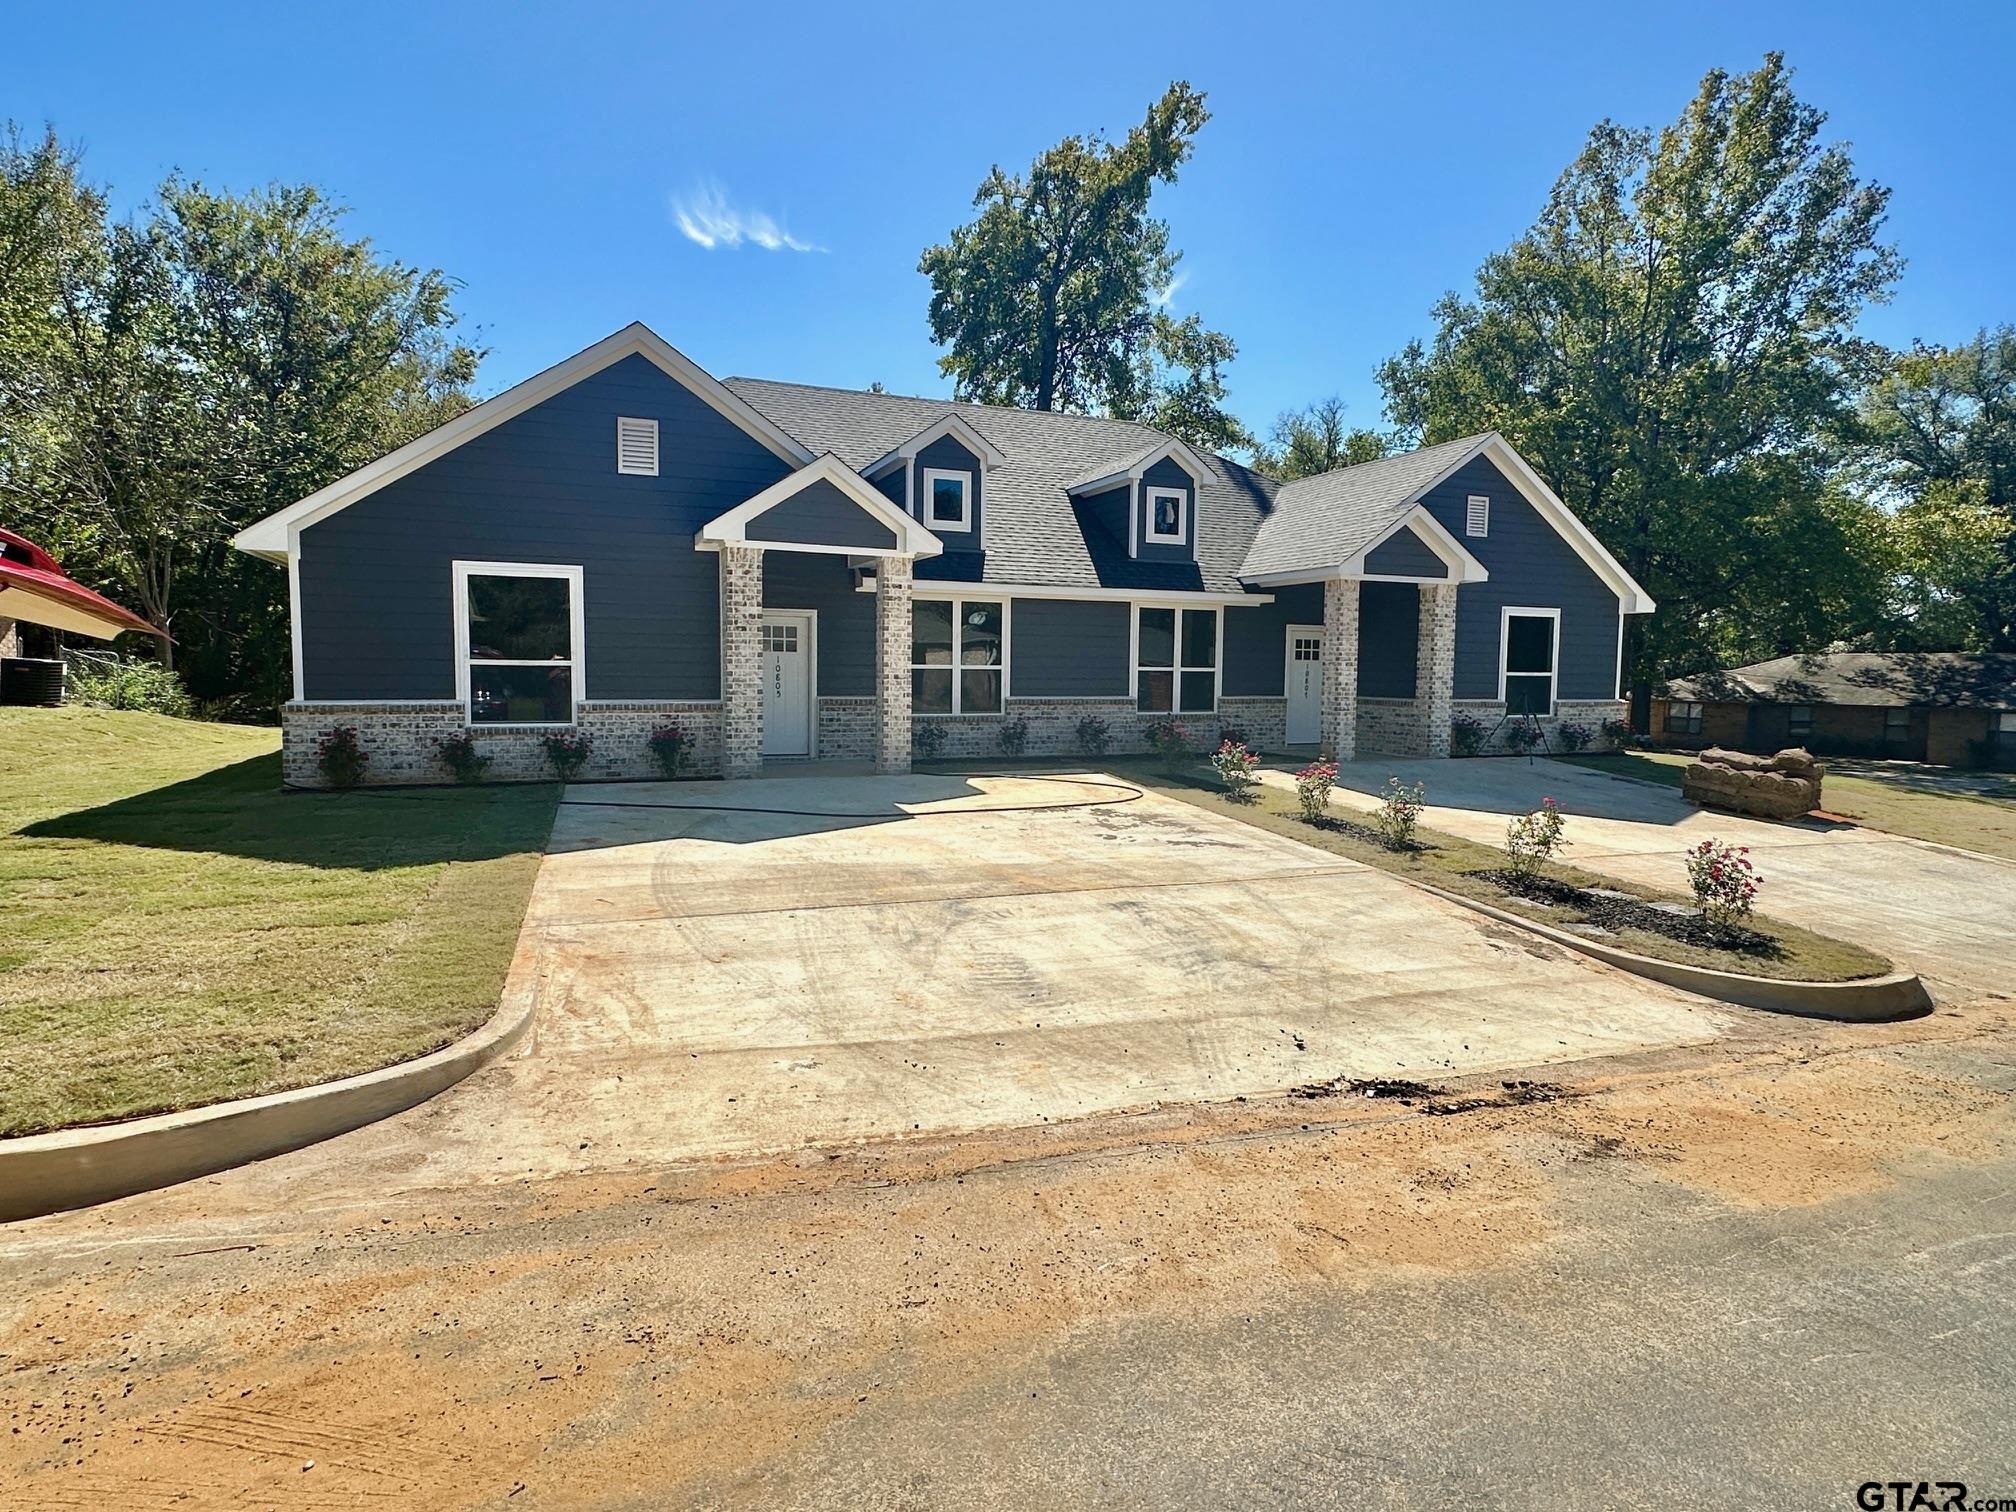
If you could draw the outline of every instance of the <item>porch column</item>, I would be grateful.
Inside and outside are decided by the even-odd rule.
[[[1416,685],[1416,705],[1426,727],[1426,755],[1432,758],[1448,758],[1451,746],[1457,584],[1420,584],[1419,589]]]
[[[913,558],[906,556],[882,557],[876,568],[876,655],[877,723],[876,770],[881,773],[902,774],[911,771]]]
[[[1333,761],[1348,762],[1355,756],[1359,654],[1360,583],[1354,579],[1327,579],[1324,584],[1324,610],[1320,739],[1323,756]]]
[[[762,763],[762,706],[760,626],[763,601],[763,553],[760,547],[724,545],[719,548],[721,727],[723,777],[732,778],[759,776]]]

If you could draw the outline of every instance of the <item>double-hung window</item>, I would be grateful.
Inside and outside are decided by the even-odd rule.
[[[1911,735],[1911,713],[1907,707],[1885,709],[1884,740],[1887,748],[1897,749],[1909,746]]]
[[[1151,487],[1146,490],[1146,541],[1153,544],[1183,545],[1187,542],[1186,495],[1182,489]]]
[[[922,470],[921,485],[924,506],[923,523],[932,530],[969,531],[972,527],[971,493],[973,476],[968,472],[927,468]]]
[[[1555,706],[1560,610],[1505,607],[1502,614],[1500,694],[1509,715],[1552,716]]]
[[[1147,713],[1210,713],[1216,709],[1218,683],[1220,610],[1213,608],[1201,609],[1137,606],[1135,632],[1135,682],[1138,710]]]
[[[1001,713],[1005,694],[1007,639],[1006,607],[1002,601],[971,599],[934,600],[916,599],[912,607],[912,706],[915,713],[960,714]]]
[[[1698,701],[1673,701],[1668,704],[1665,721],[1665,733],[1673,735],[1698,736],[1702,731],[1702,704]]]
[[[1811,736],[1813,724],[1813,710],[1811,706],[1792,706],[1787,709],[1787,738],[1795,744],[1804,744]]]
[[[576,566],[457,561],[453,566],[458,692],[471,724],[570,724],[575,721],[582,692],[583,662],[582,569]]]

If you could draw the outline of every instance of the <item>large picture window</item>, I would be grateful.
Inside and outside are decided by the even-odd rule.
[[[570,724],[575,721],[581,694],[582,662],[581,569],[577,567],[459,561],[454,566],[459,694],[471,724]]]
[[[962,714],[997,714],[1003,711],[1008,643],[1006,609],[1003,601],[970,599],[942,600],[916,599],[912,606],[912,706],[915,713]]]
[[[1219,652],[1219,610],[1139,606],[1136,610],[1135,641],[1135,682],[1138,710],[1150,713],[1209,713],[1215,710],[1217,699]]]
[[[1668,735],[1697,736],[1702,733],[1703,721],[1703,709],[1700,701],[1673,701],[1668,704],[1664,728]]]
[[[1507,608],[1503,612],[1501,631],[1501,696],[1508,714],[1550,717],[1554,711],[1558,657],[1559,610]]]

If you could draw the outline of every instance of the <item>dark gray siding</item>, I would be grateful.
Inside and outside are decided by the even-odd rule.
[[[890,549],[897,543],[894,532],[873,518],[834,484],[821,478],[750,521],[745,532],[751,541],[782,542],[868,549]]]
[[[764,606],[773,609],[809,609],[817,611],[817,685],[821,697],[869,697],[874,695],[874,595],[855,591],[844,557],[770,550],[764,557]]]
[[[1139,560],[1151,562],[1193,562],[1196,557],[1197,512],[1194,480],[1172,459],[1164,458],[1143,475],[1136,503],[1136,555]],[[1147,538],[1148,522],[1148,492],[1151,487],[1180,489],[1185,496],[1186,542],[1181,546],[1150,543]]]
[[[1447,566],[1428,546],[1410,526],[1398,532],[1366,556],[1365,570],[1372,574],[1443,579],[1449,575]]]
[[[1501,608],[1508,605],[1562,609],[1558,698],[1595,699],[1615,697],[1619,602],[1614,593],[1490,462],[1479,457],[1429,493],[1423,501],[1434,515],[1490,572],[1490,581],[1463,585],[1458,591],[1455,692],[1458,699],[1488,699],[1497,697]],[[1467,498],[1474,493],[1491,498],[1489,534],[1481,538],[1463,537]]]
[[[907,471],[904,466],[897,466],[893,470],[874,480],[874,485],[900,510],[908,512]]]
[[[444,699],[454,695],[451,563],[457,559],[579,565],[584,569],[586,695],[601,700],[718,697],[718,565],[713,553],[695,551],[692,537],[708,520],[784,477],[790,466],[640,356],[630,356],[304,531],[300,564],[305,696],[321,700]],[[620,415],[659,419],[661,473],[653,478],[617,474],[614,419]]]
[[[1131,606],[1125,602],[1017,599],[1011,608],[1011,694],[1016,697],[1128,697],[1131,670],[1129,658]]]
[[[925,500],[924,470],[928,468],[964,472],[970,476],[969,495],[972,528],[967,531],[948,529],[937,532],[947,554],[955,553],[978,552],[982,549],[985,502],[985,483],[980,461],[959,441],[947,435],[934,441],[917,453],[916,464],[918,511],[922,518]]]
[[[1366,697],[1412,698],[1415,694],[1418,656],[1418,620],[1419,590],[1410,584],[1361,583],[1358,693]]]
[[[1274,603],[1226,608],[1224,630],[1224,665],[1221,688],[1225,697],[1278,697],[1283,696],[1286,654],[1286,627],[1291,624],[1319,625],[1323,622],[1321,584],[1299,584],[1273,590]]]

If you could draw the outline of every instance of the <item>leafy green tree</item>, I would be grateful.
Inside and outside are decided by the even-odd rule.
[[[282,575],[229,549],[230,534],[442,422],[465,407],[480,351],[455,339],[450,282],[441,274],[388,259],[342,229],[342,210],[312,188],[279,186],[236,197],[171,177],[149,210],[128,224],[108,221],[102,195],[79,182],[76,159],[49,138],[25,147],[16,133],[0,156],[0,254],[9,275],[0,314],[0,501],[63,554],[67,565],[175,636],[172,656],[199,697],[266,710],[287,691],[288,627]]]
[[[1259,471],[1284,480],[1292,480],[1384,458],[1399,449],[1395,438],[1375,430],[1347,426],[1345,402],[1334,395],[1297,410],[1284,411],[1276,420],[1267,443],[1254,448],[1254,465]]]
[[[1904,597],[1900,635],[1915,648],[2016,650],[2016,327],[2005,326],[1953,347],[1917,346],[1897,356],[1863,397],[1856,434],[1876,483],[1899,500],[1896,528]]]
[[[1246,432],[1223,407],[1222,370],[1237,352],[1229,337],[1205,330],[1195,316],[1177,322],[1163,310],[1180,255],[1170,249],[1168,224],[1148,214],[1154,186],[1174,182],[1208,116],[1204,95],[1178,80],[1119,143],[1074,134],[1038,156],[1022,176],[995,167],[973,198],[980,215],[922,254],[919,267],[932,284],[929,320],[933,341],[950,348],[938,362],[960,399],[1049,410],[1103,411],[1160,425],[1207,446],[1244,445]]]
[[[1661,604],[1656,617],[1633,617],[1627,659],[1639,704],[1652,677],[1697,669],[1723,655],[1787,650],[1813,632],[1813,607],[1868,576],[1866,521],[1844,526],[1824,437],[1850,408],[1855,364],[1866,355],[1851,333],[1865,305],[1886,298],[1902,264],[1879,236],[1889,191],[1857,178],[1846,148],[1821,142],[1824,114],[1795,98],[1782,56],[1773,52],[1750,74],[1708,73],[1680,120],[1654,133],[1603,122],[1558,181],[1535,226],[1480,267],[1473,296],[1443,299],[1432,343],[1414,343],[1380,369],[1392,418],[1426,442],[1497,428],[1525,454]]]

